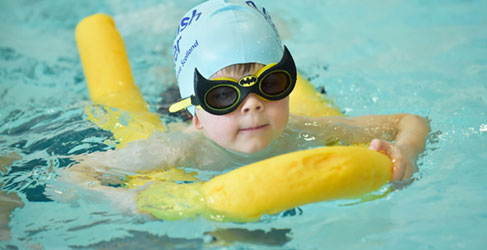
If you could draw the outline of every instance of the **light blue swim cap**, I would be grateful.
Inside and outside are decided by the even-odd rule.
[[[276,29],[266,9],[257,5],[254,1],[236,0],[210,0],[195,7],[186,13],[180,22],[174,44],[174,58],[176,74],[180,92],[182,99],[194,95],[194,77],[195,67],[205,78],[209,78],[223,68],[234,64],[249,63],[260,63],[265,65],[279,62],[283,54],[283,47]],[[194,115],[194,106],[187,109]]]

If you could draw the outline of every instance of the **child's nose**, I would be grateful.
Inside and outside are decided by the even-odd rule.
[[[251,112],[260,112],[264,110],[264,106],[263,101],[259,96],[253,93],[250,93],[243,101],[241,110],[242,114],[247,114]]]

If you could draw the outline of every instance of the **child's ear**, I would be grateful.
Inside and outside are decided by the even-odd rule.
[[[203,126],[199,120],[198,115],[197,116],[196,111],[192,119],[193,124],[195,128],[199,130],[203,129]]]

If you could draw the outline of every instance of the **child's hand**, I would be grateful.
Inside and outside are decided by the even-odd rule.
[[[373,139],[370,144],[369,149],[370,149],[386,154],[391,160],[393,164],[393,172],[392,181],[405,180],[411,177],[413,173],[417,171],[416,158],[415,156],[411,156],[407,149],[383,140]]]

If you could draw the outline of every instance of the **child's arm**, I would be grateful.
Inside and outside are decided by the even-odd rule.
[[[72,157],[77,162],[73,165],[59,170],[57,182],[62,183],[67,187],[75,191],[62,191],[66,188],[53,184],[47,191],[48,195],[55,200],[66,201],[77,200],[80,195],[86,196],[87,195],[92,196],[96,199],[109,200],[116,202],[128,201],[133,198],[136,192],[125,189],[112,187],[113,185],[118,186],[122,183],[126,175],[134,173],[138,171],[145,171],[157,169],[164,169],[171,166],[176,166],[194,160],[192,156],[192,147],[197,139],[194,135],[183,132],[177,132],[170,134],[153,135],[149,139],[130,142],[125,148],[117,150],[111,150],[103,152],[96,152],[85,155]],[[127,207],[133,210],[129,205],[131,203],[127,202]]]
[[[358,141],[364,142],[359,136],[367,136],[369,129],[375,130],[374,126],[386,128],[385,132],[391,131],[394,138],[388,138],[390,136],[381,136],[380,128],[374,135],[375,137],[371,142],[369,148],[378,151],[382,152],[389,156],[393,162],[393,180],[402,180],[410,178],[413,173],[417,171],[417,163],[418,155],[425,149],[426,137],[430,130],[429,125],[427,120],[419,116],[408,114],[396,114],[394,115],[376,116],[360,117],[352,118],[358,127],[359,135]],[[388,142],[387,140],[391,141],[394,140],[394,143]],[[359,128],[366,128],[365,131]]]
[[[78,165],[69,166],[58,170],[56,180],[57,181],[49,183],[46,187],[44,194],[52,200],[68,203],[77,203],[79,199],[87,201],[105,203],[111,204],[114,209],[125,212],[138,213],[135,204],[136,190],[124,188],[107,186],[109,185],[121,184],[123,177],[114,173],[109,173],[111,171],[98,169],[96,170],[88,166],[76,164]]]
[[[150,138],[131,142],[124,148],[116,150],[112,150],[101,152],[96,152],[75,158],[79,163],[94,168],[103,168],[118,169],[133,172],[144,170],[163,169],[168,167],[186,165],[187,162],[191,162],[194,158],[193,146],[198,137],[193,134],[184,132],[175,132],[173,133],[167,133],[153,134]]]
[[[298,118],[297,126],[306,130],[315,130],[318,137],[326,141],[340,141],[347,144],[362,143],[367,143],[371,142],[370,148],[374,150],[380,151],[388,155],[394,163],[393,180],[401,180],[409,178],[417,169],[416,164],[418,156],[424,149],[427,135],[429,132],[429,125],[427,120],[419,116],[408,114],[396,114],[392,115],[378,115],[347,118],[343,117],[322,117],[314,119],[304,118]],[[394,143],[387,142],[394,141]]]
[[[409,178],[418,169],[416,164],[419,154],[424,151],[426,141],[426,137],[430,130],[428,121],[421,117],[413,115],[401,114],[398,117],[399,121],[397,125],[398,131],[396,135],[394,143],[391,143],[384,140],[375,139],[371,141],[369,148],[378,151],[386,153],[393,161],[394,165],[393,178],[395,180],[401,180]]]

